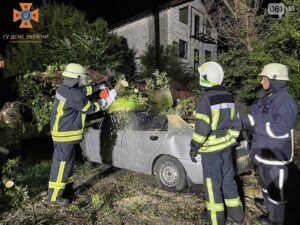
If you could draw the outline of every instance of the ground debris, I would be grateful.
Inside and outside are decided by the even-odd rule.
[[[187,189],[183,193],[168,192],[163,190],[157,185],[154,177],[147,175],[124,170],[117,169],[107,166],[100,165],[93,167],[85,166],[83,171],[79,171],[74,175],[76,178],[75,183],[76,195],[71,205],[66,209],[51,207],[47,204],[47,197],[44,185],[30,205],[24,208],[12,209],[1,214],[0,224],[10,225],[29,224],[49,224],[96,225],[100,224],[107,225],[111,224],[116,225],[120,224],[125,225],[163,225],[167,224],[184,225],[205,224],[200,215],[205,208],[205,203],[202,192],[202,185],[197,185]],[[258,174],[253,172],[240,176],[237,180],[245,212],[245,225],[250,225],[259,224],[258,217],[264,213],[257,208],[254,203],[254,198],[262,196],[258,180]],[[299,210],[298,205],[299,195],[295,199],[291,198],[292,206],[288,206],[288,210],[295,216]],[[295,194],[299,187],[299,180],[293,179],[291,185],[293,190],[290,194]],[[234,225],[234,222],[228,218],[226,224],[229,225]],[[296,158],[300,157],[298,148],[295,154]],[[291,221],[286,224],[298,224]]]

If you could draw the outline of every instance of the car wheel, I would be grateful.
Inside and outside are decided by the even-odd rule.
[[[165,156],[160,157],[156,162],[154,166],[154,174],[156,178],[157,181],[163,190],[174,191],[178,192],[181,191],[187,187],[187,179],[185,170],[179,161],[175,158],[174,157],[165,155]]]

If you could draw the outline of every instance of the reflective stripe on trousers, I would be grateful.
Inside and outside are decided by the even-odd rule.
[[[269,219],[274,222],[279,224],[283,224],[285,216],[285,206],[287,202],[286,193],[286,186],[285,184],[288,178],[289,170],[287,165],[279,166],[275,165],[271,165],[259,164],[258,168],[260,177],[260,183],[262,188],[264,199],[266,202],[265,204],[269,211]]]
[[[224,206],[223,202],[224,200],[226,205],[230,216],[235,222],[242,222],[244,215],[243,210],[235,182],[234,181],[234,169],[233,169],[231,153],[230,148],[222,151],[205,153],[201,153],[201,159],[205,184],[204,185],[205,198],[209,216],[209,220],[212,224],[216,224],[221,225],[225,224],[224,210]]]
[[[66,184],[74,182],[73,173],[74,162],[75,150],[75,146],[74,144],[66,143],[54,143],[54,150],[50,175],[49,185],[48,192],[48,200],[51,201],[55,201],[58,199],[60,199],[65,188]]]

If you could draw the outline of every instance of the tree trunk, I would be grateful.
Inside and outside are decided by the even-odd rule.
[[[5,154],[3,155],[7,155],[9,152],[10,151],[0,146],[0,153]]]

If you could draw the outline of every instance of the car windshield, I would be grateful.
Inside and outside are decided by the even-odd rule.
[[[113,114],[109,116],[111,120],[113,126],[118,130],[167,130],[168,128],[168,120],[166,116],[151,112],[138,112],[130,111],[132,112],[113,113]]]

